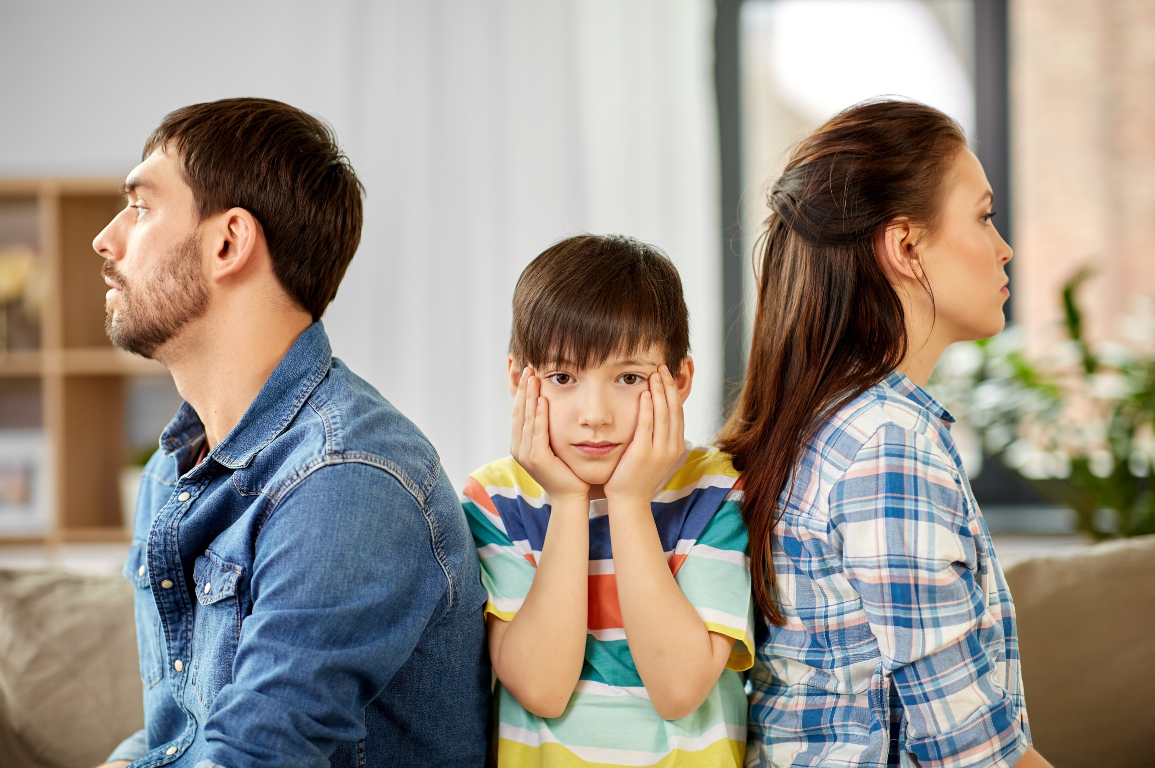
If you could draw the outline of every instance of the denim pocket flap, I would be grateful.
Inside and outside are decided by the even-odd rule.
[[[197,558],[194,565],[194,579],[197,599],[203,605],[210,605],[235,595],[239,579],[244,571],[244,567],[224,560],[207,551],[205,555]]]
[[[122,575],[140,589],[150,589],[149,576],[147,566],[147,551],[145,546],[140,544],[133,544],[128,553]]]

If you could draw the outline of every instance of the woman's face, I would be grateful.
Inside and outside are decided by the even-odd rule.
[[[919,259],[934,296],[934,317],[935,331],[942,334],[947,343],[985,338],[998,334],[1005,324],[1003,306],[1009,296],[1008,278],[1003,266],[1012,258],[1012,251],[991,222],[993,194],[978,158],[969,149],[963,148],[956,157],[945,182],[948,186],[939,229],[919,250]]]

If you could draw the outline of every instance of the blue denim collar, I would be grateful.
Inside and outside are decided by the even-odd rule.
[[[210,454],[217,462],[233,469],[247,466],[256,454],[288,427],[312,392],[328,372],[331,364],[331,348],[322,323],[317,320],[301,334],[281,360],[237,424]],[[193,408],[185,401],[160,438],[160,446],[166,455],[200,441],[206,433],[203,424]]]
[[[884,385],[930,412],[936,419],[945,424],[953,424],[957,420],[951,413],[928,393],[899,371],[895,369],[882,380]]]

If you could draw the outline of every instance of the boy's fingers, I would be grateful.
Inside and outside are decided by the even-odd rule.
[[[639,419],[634,440],[644,440],[643,445],[652,445],[653,441],[654,415],[654,410],[652,397],[649,391],[646,391],[641,394],[639,405]]]
[[[684,414],[676,382],[667,366],[663,365],[660,369],[670,416],[669,427],[669,439],[677,445],[678,449],[682,447],[684,431]]]
[[[532,451],[533,443],[533,434],[536,417],[538,395],[537,391],[536,378],[531,375],[527,387],[525,402],[525,413],[521,432],[522,451],[528,453]]]
[[[543,455],[547,452],[549,444],[548,425],[548,400],[540,395],[537,399],[537,416],[534,423],[533,440],[534,450]]]
[[[525,417],[525,406],[527,379],[525,368],[522,373],[514,399],[512,416],[511,439],[511,454],[516,458],[520,447]]]
[[[667,400],[660,376],[650,376],[649,381],[649,390],[652,398],[653,418],[653,443],[655,447],[664,447],[668,440],[669,428],[669,412]]]

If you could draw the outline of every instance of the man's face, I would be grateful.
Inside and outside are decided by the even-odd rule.
[[[110,289],[106,295],[106,330],[114,346],[150,358],[189,322],[205,315],[209,301],[209,285],[203,270],[199,218],[191,189],[183,179],[176,156],[157,150],[129,174],[124,187],[128,204],[93,241],[93,248],[106,260],[101,271]]]
[[[662,350],[656,345],[647,350],[609,359],[600,365],[580,370],[561,363],[543,365],[535,370],[541,381],[541,395],[548,401],[550,445],[553,451],[582,481],[597,487],[608,481],[633,437],[638,423],[640,397],[648,388],[648,377],[665,362]],[[680,390],[689,393],[685,374],[675,371]],[[511,369],[511,382],[515,382],[520,373]]]

